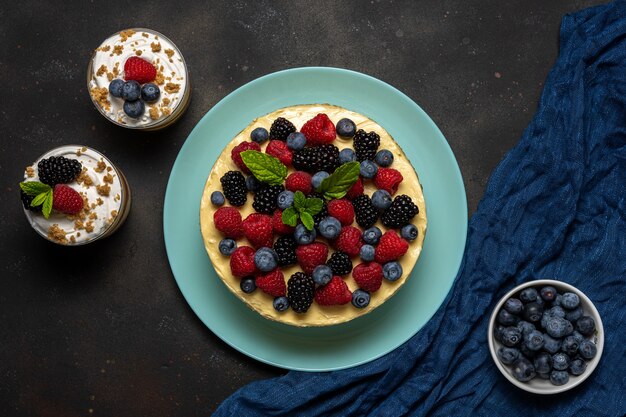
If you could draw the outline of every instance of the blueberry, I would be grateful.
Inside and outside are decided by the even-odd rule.
[[[326,265],[319,265],[313,270],[312,277],[316,284],[320,285],[320,286],[328,284],[333,277],[333,273],[331,268]]]
[[[152,83],[145,83],[141,88],[141,97],[144,101],[149,102],[155,102],[159,99],[160,95],[160,89],[156,84]]]
[[[509,326],[511,327],[506,327],[502,330],[501,337],[501,341],[505,346],[512,347],[519,345],[522,340],[522,335],[520,330],[516,327]]]
[[[235,240],[228,238],[224,238],[226,239],[221,240],[218,246],[219,248],[220,253],[226,256],[230,256],[234,252],[237,247],[237,244]]]
[[[575,339],[578,344],[582,343],[583,340],[585,340],[585,337],[577,331],[574,331],[571,336]]]
[[[538,351],[532,350],[527,347],[525,343],[522,343],[519,347],[519,349],[523,356],[530,360],[534,359],[534,357],[540,352]]]
[[[543,313],[543,307],[535,302],[531,302],[526,304],[524,308],[523,316],[527,321],[534,322],[538,322],[541,320]]]
[[[536,330],[536,329],[535,325],[526,321],[522,320],[520,320],[516,325],[520,330],[521,331],[523,336],[525,337],[531,332]]]
[[[225,202],[225,198],[221,191],[213,191],[210,198],[212,204],[218,206],[222,206]]]
[[[569,376],[567,372],[563,371],[555,370],[550,373],[550,382],[554,385],[558,386],[565,385],[569,380]]]
[[[501,343],[502,343],[502,335],[504,331],[505,328],[506,327],[498,324],[494,329],[494,335],[495,339]]]
[[[569,371],[572,375],[577,376],[583,374],[585,371],[587,366],[585,361],[579,358],[575,358],[577,359],[572,360],[569,366]]]
[[[292,206],[294,201],[294,194],[292,191],[286,190],[281,192],[280,192],[277,197],[277,206],[282,210],[284,210]]]
[[[385,190],[376,190],[372,195],[372,204],[376,209],[381,210],[385,210],[390,206],[392,202],[392,198],[389,192]]]
[[[302,150],[305,146],[307,141],[306,137],[303,133],[299,132],[291,132],[287,137],[286,142],[288,149],[295,151]]]
[[[540,378],[545,380],[549,380],[550,378],[550,374],[548,373],[539,373],[538,371],[537,376]]]
[[[391,261],[383,265],[383,277],[389,281],[395,281],[401,277],[403,273],[403,269],[400,263],[396,261]]]
[[[363,232],[362,237],[363,241],[368,244],[373,245],[377,245],[382,235],[381,231],[378,227],[374,226],[372,227],[367,229]]]
[[[412,241],[416,239],[418,235],[418,230],[416,226],[412,224],[408,224],[401,228],[401,237],[408,241]]]
[[[260,189],[261,185],[262,185],[260,181],[255,177],[251,175],[246,178],[246,187],[248,191],[255,192]]]
[[[518,349],[506,347],[500,347],[497,352],[497,356],[502,363],[506,365],[510,365],[514,362],[520,357],[520,353]]]
[[[337,122],[336,127],[336,131],[339,136],[346,137],[353,137],[356,131],[356,127],[355,123],[351,120],[347,118],[343,118]]]
[[[257,287],[256,286],[255,279],[252,277],[246,277],[248,278],[243,278],[240,283],[240,287],[243,292],[247,294],[249,294],[255,291]]]
[[[130,101],[134,101],[139,99],[141,92],[141,88],[138,82],[134,80],[124,82],[122,89],[122,93],[121,97],[125,100]]]
[[[370,300],[370,296],[369,292],[366,291],[361,289],[358,289],[353,292],[352,297],[352,305],[356,307],[357,308],[363,308],[369,305]]]
[[[562,296],[561,301],[561,306],[566,309],[571,310],[577,308],[580,303],[580,299],[577,294],[569,292],[565,292]]]
[[[545,328],[546,332],[551,336],[557,338],[561,338],[572,332],[573,330],[571,323],[563,318],[557,317],[552,317],[548,319]]]
[[[314,189],[317,189],[325,178],[329,177],[329,173],[324,171],[319,171],[312,176],[311,182]]]
[[[576,339],[573,335],[569,335],[563,339],[561,348],[563,352],[564,352],[571,356],[577,353],[579,346],[580,342],[576,340]]]
[[[522,302],[526,303],[535,302],[538,295],[537,291],[534,287],[529,287],[521,291],[519,297]]]
[[[289,308],[289,302],[287,297],[285,296],[278,296],[280,297],[276,297],[273,301],[273,308],[279,312],[283,312]]]
[[[557,293],[554,300],[553,301],[553,305],[555,306],[559,306],[561,305],[562,295]]]
[[[554,354],[560,350],[562,344],[561,339],[552,338],[550,335],[544,333],[543,336],[544,340],[544,344],[543,349],[547,352]]]
[[[350,162],[356,161],[356,156],[355,151],[349,148],[344,148],[346,149],[342,149],[339,153],[339,162],[340,164],[344,164]]]
[[[529,332],[524,339],[525,346],[530,350],[534,351],[538,351],[543,347],[544,343],[544,339],[542,333],[536,330]]]
[[[562,352],[558,352],[552,356],[552,363],[553,369],[558,370],[566,370],[568,367],[570,363],[570,359],[568,355]]]
[[[267,272],[271,271],[277,267],[277,254],[272,248],[263,247],[257,250],[254,256],[254,261],[257,268],[258,269],[263,272]]]
[[[122,97],[122,88],[124,84],[124,81],[120,79],[113,79],[109,85],[109,91],[112,96],[120,98]]]
[[[552,317],[558,317],[563,318],[566,316],[566,312],[565,311],[562,307],[557,305],[558,306],[554,306],[550,309],[550,313]]]
[[[591,336],[595,331],[595,322],[593,318],[589,316],[584,316],[576,321],[576,330],[581,334],[585,336]]]
[[[394,157],[392,153],[388,150],[384,149],[379,151],[378,151],[375,156],[375,161],[379,166],[384,167],[388,167],[393,163]]]
[[[250,139],[254,142],[261,144],[268,140],[269,139],[269,135],[268,130],[262,127],[258,127],[254,129],[253,129],[250,134]]]
[[[127,116],[134,118],[139,118],[144,114],[145,108],[143,101],[139,100],[134,101],[125,101],[123,105],[123,109]]]
[[[303,245],[312,243],[315,239],[317,234],[314,228],[310,231],[306,229],[304,225],[298,224],[295,229],[294,236],[295,239],[298,244]]]
[[[524,307],[522,302],[519,299],[515,298],[510,298],[505,301],[503,308],[512,314],[520,314],[523,310]]]
[[[549,373],[552,369],[552,358],[550,354],[543,352],[539,352],[533,360],[533,364],[535,368],[536,372],[540,373],[545,374]]]
[[[535,301],[535,303],[539,304],[540,306],[545,307],[546,303],[541,296],[538,296]]]
[[[501,309],[498,313],[497,318],[498,322],[506,326],[516,325],[519,321],[520,320],[518,316],[513,315],[506,310],[505,309]]]
[[[585,359],[591,359],[595,356],[597,352],[597,348],[595,344],[590,340],[586,339],[581,342],[579,348],[580,355]]]
[[[540,294],[541,298],[546,301],[552,301],[556,298],[557,292],[555,288],[551,286],[547,286],[542,288],[541,287]]]
[[[363,261],[368,262],[373,261],[374,259],[375,249],[372,245],[366,244],[361,247],[360,252],[360,256]]]
[[[580,318],[583,316],[583,310],[581,306],[580,305],[572,310],[566,311],[565,318],[571,322],[575,322]]]
[[[522,382],[526,382],[532,379],[536,374],[533,364],[527,359],[522,357],[518,359],[513,363],[512,368],[512,374],[517,380]]]
[[[339,235],[342,227],[340,222],[335,217],[329,216],[321,220],[318,228],[319,232],[323,237],[327,239],[332,240],[336,239]]]
[[[360,163],[360,174],[363,178],[370,179],[374,178],[378,170],[378,166],[373,162],[369,160],[365,160]]]

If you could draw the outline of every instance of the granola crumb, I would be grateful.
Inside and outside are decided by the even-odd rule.
[[[136,50],[135,53],[137,56],[141,56],[142,55],[142,51],[140,50]]]
[[[108,173],[103,177],[103,181],[106,183],[113,184],[113,176],[109,173]]]
[[[108,99],[108,89],[105,87],[93,87],[90,91],[91,95],[95,102],[107,111],[111,110],[110,109],[110,102]]]
[[[91,203],[90,206],[90,207],[92,210],[96,208],[96,204],[95,203]]]
[[[167,116],[171,114],[171,109],[168,107],[161,107],[161,111],[163,115],[163,116]]]
[[[80,237],[81,235],[80,231],[79,233],[78,231],[76,234],[77,237]]]
[[[99,206],[103,204],[105,202],[100,198],[98,197],[96,201],[97,205]]]
[[[172,57],[174,54],[175,53],[174,50],[170,49],[166,49],[164,50],[165,54],[169,57],[167,58],[172,58]]]
[[[91,213],[90,214],[88,218],[91,220],[94,220],[98,218],[97,213],[93,212]]]
[[[155,78],[155,82],[159,85],[163,85],[165,81],[165,79],[163,73],[159,71],[156,76]]]
[[[142,36],[148,38],[149,36],[149,34],[144,32],[142,32]]]
[[[98,194],[106,197],[109,196],[110,191],[111,187],[107,184],[103,184],[101,185],[97,185],[96,187]]]
[[[166,92],[171,94],[174,93],[179,92],[180,88],[180,84],[168,82],[165,86],[164,89]]]
[[[66,236],[67,232],[61,228],[60,228],[58,224],[54,223],[48,230],[48,238],[59,243],[63,244],[67,244],[68,240]]]
[[[129,29],[120,32],[120,38],[122,42],[126,41],[126,40],[137,32],[133,31],[135,30]]]
[[[85,229],[87,233],[92,233],[94,229],[94,226],[92,221],[88,221],[85,225]]]
[[[153,120],[157,120],[159,117],[159,111],[156,105],[152,105],[151,107],[150,105],[149,112],[150,118]]]
[[[107,52],[111,49],[110,45],[106,45],[104,46],[96,49],[99,51],[106,52]]]
[[[72,243],[76,243],[76,239],[74,235],[73,235],[71,236],[70,237],[70,242]]]
[[[123,53],[123,49],[124,49],[123,45],[115,45],[113,49],[113,53],[111,55],[112,57],[114,53],[116,55],[120,55]]]
[[[111,213],[110,212],[112,218],[113,218],[117,217],[118,213],[118,211],[116,210],[112,210]]]
[[[169,98],[165,97],[164,99],[163,97],[162,104],[164,106],[168,106],[170,104],[171,100]]]
[[[87,168],[83,167],[81,172],[75,181],[79,184],[83,184],[86,188],[89,188],[92,184],[93,186],[93,181],[91,177],[87,174]]]
[[[107,165],[106,171],[108,172],[112,171],[112,167],[108,166]]]
[[[99,68],[96,73],[96,76],[101,76],[107,72],[108,70],[107,66],[103,64],[99,67]]]
[[[84,224],[82,220],[80,219],[76,219],[74,223],[74,226],[76,230],[80,230],[84,229]]]
[[[104,161],[102,160],[101,160],[97,163],[97,167],[93,169],[98,173],[99,173],[103,172],[106,168],[106,165]]]
[[[107,78],[110,83],[114,78],[114,74],[111,72],[107,72]]]
[[[35,173],[34,172],[34,168],[31,166],[29,166],[25,169],[27,177],[31,178],[34,177]]]
[[[154,42],[150,44],[152,51],[153,52],[155,53],[160,51],[161,49],[161,44],[158,42]]]

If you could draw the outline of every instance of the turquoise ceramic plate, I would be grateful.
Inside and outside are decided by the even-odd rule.
[[[424,111],[405,95],[387,84],[369,76],[343,69],[311,67],[288,70],[268,75],[246,84],[223,99],[204,116],[188,137],[175,162],[170,177],[164,202],[164,231],[166,248],[172,270],[181,291],[192,309],[211,331],[234,348],[251,357],[266,363],[285,368],[312,371],[336,370],[368,362],[396,348],[416,333],[437,310],[450,289],[462,259],[467,232],[467,206],[462,178],[453,154],[441,132]],[[408,281],[394,297],[371,313],[347,323],[325,328],[297,328],[266,320],[235,297],[218,278],[211,265],[202,241],[199,224],[199,205],[205,182],[213,164],[227,142],[254,119],[282,107],[308,103],[331,103],[364,114],[382,125],[402,147],[416,169],[424,188],[428,217],[428,228],[422,254]]]

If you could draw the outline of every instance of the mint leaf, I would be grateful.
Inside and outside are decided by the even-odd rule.
[[[46,197],[43,203],[43,207],[42,212],[46,220],[49,216],[51,212],[53,203],[53,193],[52,189],[46,193]]]
[[[297,225],[297,221],[299,216],[295,209],[292,207],[288,207],[282,214],[282,222],[287,225],[294,227]]]
[[[30,181],[26,182],[22,182],[19,184],[22,191],[26,194],[30,196],[37,196],[48,191],[50,191],[53,189],[49,185],[36,181]]]
[[[314,221],[312,215],[305,211],[301,213],[300,214],[300,218],[303,224],[306,228],[309,231],[313,229],[314,225]]]
[[[46,192],[44,192],[39,194],[32,200],[30,205],[33,207],[35,207],[43,204],[44,202],[47,198],[50,191]]]
[[[240,153],[242,160],[252,173],[259,181],[272,185],[281,185],[287,176],[287,167],[276,158],[268,154],[252,150],[248,150]]]
[[[308,213],[311,215],[315,215],[319,213],[322,209],[323,205],[323,203],[322,199],[316,198],[308,198],[305,203],[306,211]]]
[[[337,168],[329,177],[325,178],[317,189],[317,191],[323,194],[326,199],[338,199],[343,197],[357,180],[359,175],[360,163],[355,161],[344,164]]]
[[[306,200],[307,200],[304,194],[300,191],[296,191],[294,195],[294,201],[293,206],[298,212],[302,212],[305,208]]]

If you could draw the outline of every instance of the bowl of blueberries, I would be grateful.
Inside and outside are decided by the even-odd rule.
[[[490,318],[488,333],[488,342],[492,358],[503,375],[516,386],[526,391],[539,394],[556,394],[570,389],[582,383],[594,370],[598,364],[603,351],[604,339],[603,325],[599,313],[589,298],[578,289],[561,281],[551,280],[536,280],[519,285],[507,293],[497,304]]]

